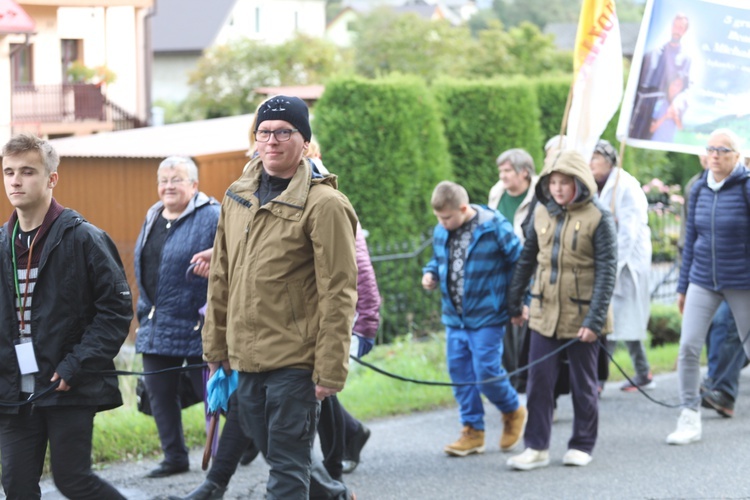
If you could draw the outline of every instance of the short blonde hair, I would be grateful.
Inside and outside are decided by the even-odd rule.
[[[304,155],[309,158],[321,158],[321,150],[319,144],[315,138],[311,138],[311,139]]]
[[[461,206],[469,204],[469,197],[465,188],[459,184],[449,181],[442,181],[437,185],[433,191],[431,199],[431,205],[434,211],[441,211],[447,209],[458,210]]]

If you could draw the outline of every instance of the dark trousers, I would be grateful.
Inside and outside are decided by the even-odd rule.
[[[92,472],[91,465],[93,423],[95,407],[71,407],[35,408],[31,411],[28,405],[21,409],[20,415],[0,415],[0,454],[2,458],[2,484],[8,500],[28,500],[41,498],[39,483],[43,468],[47,446],[49,441],[51,469],[56,486],[65,497],[78,500],[104,500],[125,498],[111,485]]]
[[[738,394],[740,373],[743,367],[747,364],[747,360],[733,315],[727,302],[723,300],[713,318],[707,339],[708,355],[708,364],[707,383],[711,389],[718,389],[735,400]]]
[[[253,440],[242,431],[240,423],[237,396],[236,392],[230,397],[229,405],[216,454],[213,459],[211,467],[207,475],[207,479],[223,487],[228,485],[237,468],[243,452],[249,447]],[[314,460],[312,464],[310,483],[310,500],[346,498],[346,487],[340,481],[334,480],[323,465],[319,462]]]
[[[237,393],[240,423],[243,431],[251,437],[263,453],[270,468],[266,499],[307,500],[309,496],[312,450],[320,407],[315,395],[315,388],[310,370],[287,369],[259,373],[240,372]]]
[[[599,350],[599,342],[590,343],[578,342],[566,348],[574,414],[573,433],[567,447],[591,454],[597,438],[598,423],[597,361]],[[553,412],[555,403],[555,388],[562,365],[561,352],[531,367],[529,375],[527,395],[528,421],[524,438],[526,447],[541,450],[549,450]],[[530,361],[535,361],[555,350],[568,341],[543,336],[535,331],[531,330],[530,349]]]
[[[320,443],[324,458],[323,463],[325,468],[332,478],[340,481],[342,478],[342,474],[345,444],[345,418],[344,411],[336,395],[325,398],[321,403],[321,409],[318,427],[318,434],[320,439]]]
[[[188,450],[185,444],[181,416],[182,409],[179,394],[179,385],[180,375],[178,370],[144,376],[149,396],[149,400],[164,454],[164,462],[177,466],[189,466]],[[145,372],[155,371],[182,366],[186,362],[191,365],[204,363],[201,357],[175,357],[150,354],[143,354],[143,367]],[[202,370],[195,369],[188,372],[196,394],[204,394]]]

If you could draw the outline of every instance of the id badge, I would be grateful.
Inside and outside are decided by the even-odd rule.
[[[24,375],[35,373],[39,371],[32,342],[26,342],[26,343],[15,344],[15,349],[21,374]]]

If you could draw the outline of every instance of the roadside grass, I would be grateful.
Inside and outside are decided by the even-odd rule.
[[[350,413],[363,420],[451,406],[455,404],[451,388],[447,386],[430,386],[395,380],[351,361],[346,388],[338,397]],[[93,461],[99,467],[105,467],[108,462],[162,457],[154,419],[140,413],[136,410],[135,387],[136,377],[119,377],[125,405],[114,410],[98,414],[95,419]],[[449,382],[445,361],[444,332],[417,339],[405,336],[390,344],[377,346],[363,360],[387,371],[408,378],[429,381]],[[187,446],[192,448],[205,446],[205,421],[203,405],[199,404],[183,411],[182,417]],[[676,365],[678,344],[666,344],[655,348],[647,347],[647,355],[654,374],[673,371]],[[632,376],[633,368],[626,349],[621,344],[616,351],[614,357],[616,363]],[[139,370],[138,362],[131,358],[126,361],[120,360],[119,365],[134,371]],[[609,381],[625,380],[619,370],[611,363]]]

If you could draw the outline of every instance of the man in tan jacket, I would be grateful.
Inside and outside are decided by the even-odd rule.
[[[267,499],[308,499],[311,454],[321,400],[343,390],[348,368],[348,354],[356,300],[357,265],[355,255],[356,216],[347,198],[336,189],[336,177],[316,174],[303,156],[311,137],[307,106],[297,97],[278,96],[268,100],[258,109],[254,134],[259,155],[249,163],[241,177],[229,187],[223,201],[210,268],[207,317],[203,332],[204,357],[213,373],[221,365],[239,370],[238,394],[240,421],[244,432],[258,444],[270,467]]]

